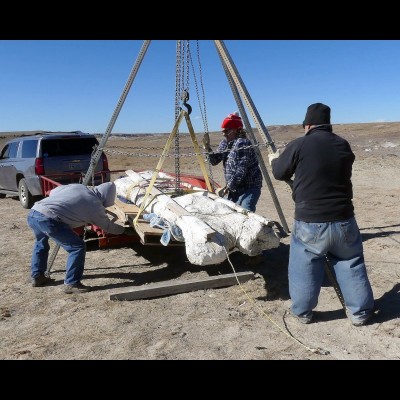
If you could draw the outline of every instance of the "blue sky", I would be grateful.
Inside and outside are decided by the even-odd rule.
[[[302,124],[307,107],[312,103],[323,102],[332,108],[332,124],[400,121],[400,40],[225,40],[225,44],[265,125],[281,125]],[[35,130],[64,131],[78,130],[94,133],[105,133],[144,40],[1,40],[0,45],[1,64],[0,85],[0,132]],[[112,133],[164,133],[173,130],[175,110],[176,40],[152,40],[113,129]],[[208,127],[210,131],[219,130],[223,118],[237,108],[213,40],[199,40],[199,49]],[[190,103],[193,109],[191,119],[196,132],[204,132],[192,70],[189,79]],[[196,40],[190,40],[190,47],[198,85],[201,106],[203,97],[199,81]],[[184,122],[181,131],[187,131]]]

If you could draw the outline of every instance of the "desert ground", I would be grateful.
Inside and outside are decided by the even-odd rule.
[[[257,265],[248,265],[249,257],[237,252],[231,254],[228,261],[218,265],[196,266],[189,263],[183,247],[146,246],[139,243],[118,248],[88,249],[83,283],[93,287],[93,291],[83,294],[64,294],[62,290],[65,269],[66,253],[60,250],[51,269],[55,284],[35,289],[30,282],[30,260],[33,242],[33,236],[26,223],[27,210],[23,209],[17,198],[0,198],[1,234],[0,265],[0,359],[9,360],[252,360],[400,360],[400,174],[400,123],[369,123],[361,124],[333,125],[334,131],[349,141],[356,156],[353,172],[354,203],[357,220],[362,234],[367,268],[376,303],[375,317],[366,326],[354,327],[349,321],[329,279],[321,290],[314,323],[302,325],[287,312],[290,306],[287,275],[290,235],[281,239],[280,247],[264,252],[263,262]],[[255,278],[240,285],[195,291],[155,298],[127,301],[109,300],[110,290],[145,285],[158,282],[170,282],[234,273],[252,271]],[[112,170],[139,170],[155,168],[168,137],[167,133],[158,135],[109,136],[105,148]],[[201,175],[189,136],[180,134],[180,172]],[[290,190],[286,183],[275,181],[270,173],[274,189],[287,224],[291,229],[294,208]],[[267,127],[277,148],[283,149],[286,143],[304,133],[300,125]],[[265,182],[256,213],[269,219],[281,222],[267,185]],[[264,161],[270,172],[264,140],[255,132]],[[209,172],[217,182],[223,183],[222,166],[216,166]],[[175,172],[174,157],[168,157],[162,169]],[[211,133],[211,143],[215,148],[221,138],[221,133]],[[9,135],[0,133],[0,147]]]

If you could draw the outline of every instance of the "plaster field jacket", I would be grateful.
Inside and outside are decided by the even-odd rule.
[[[352,201],[353,193],[351,180],[352,168],[355,158],[348,141],[333,133],[331,125],[320,125],[308,131],[306,135],[290,142],[280,156],[272,161],[272,170],[274,177],[278,180],[288,180],[294,176],[292,197],[295,203],[295,219],[306,222],[331,222],[345,220],[354,216],[354,209]]]
[[[108,233],[117,234],[123,233],[125,227],[112,222],[105,211],[105,207],[112,205],[114,203],[116,190],[114,183],[108,182],[95,187],[88,187],[82,184],[70,184],[57,187],[50,192],[50,196],[36,202],[32,208],[41,213],[51,218],[54,218],[65,223],[73,228],[85,225],[87,223],[93,224],[98,226]]]

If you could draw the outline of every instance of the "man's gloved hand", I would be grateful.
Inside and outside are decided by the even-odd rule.
[[[280,151],[278,150],[274,153],[268,154],[268,156],[269,164],[272,165],[272,161],[277,158],[279,157],[280,153]]]
[[[228,186],[223,186],[225,187],[218,188],[215,193],[220,197],[224,197],[228,192],[229,191],[227,187]]]
[[[136,230],[132,227],[126,227],[124,230],[123,234],[125,235],[132,236],[138,235],[137,234]]]
[[[203,144],[203,148],[207,151],[212,151],[210,144],[210,140],[209,135],[208,133],[205,133],[202,140]]]

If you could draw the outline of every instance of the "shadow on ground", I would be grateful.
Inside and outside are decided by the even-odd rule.
[[[263,256],[258,258],[260,262],[253,266],[253,258],[236,251],[230,254],[229,259],[220,264],[201,266],[191,264],[187,258],[184,246],[169,247],[157,246],[144,246],[140,244],[127,245],[139,256],[143,258],[148,262],[140,266],[134,265],[134,271],[125,272],[131,265],[121,265],[117,267],[96,268],[91,270],[96,272],[85,276],[85,280],[102,278],[119,279],[125,282],[104,285],[93,290],[106,290],[166,281],[173,280],[189,274],[195,274],[201,272],[206,272],[208,276],[214,276],[233,273],[250,271],[261,276],[265,282],[266,295],[261,300],[289,299],[287,276],[287,270],[289,246],[281,243],[278,248],[264,251]]]
[[[391,290],[384,293],[380,298],[375,300],[375,304],[376,316],[372,322],[378,323],[382,323],[394,319],[398,319],[400,316],[400,283],[396,283]]]

